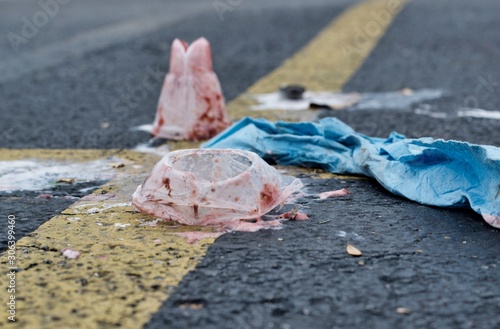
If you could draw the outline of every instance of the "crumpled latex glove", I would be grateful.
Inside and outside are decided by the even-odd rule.
[[[255,219],[259,218],[278,206],[283,204],[303,187],[300,179],[281,175],[276,169],[270,166],[255,153],[238,150],[213,150],[188,149],[169,152],[158,162],[143,183],[137,188],[132,198],[132,204],[143,213],[147,213],[168,220],[172,220],[189,225],[202,225],[223,224],[235,227],[243,219]]]
[[[268,161],[274,161],[279,164],[322,168],[332,173],[345,174],[360,174],[372,177],[388,190],[393,193],[423,204],[444,207],[469,207],[483,216],[486,222],[495,227],[500,228],[500,148],[491,146],[478,145],[457,141],[435,140],[431,138],[408,139],[394,131],[387,139],[369,137],[358,133],[337,118],[325,118],[316,123],[308,122],[296,123],[278,122],[274,123],[263,119],[245,118],[201,146],[207,148],[233,148],[253,151]]]
[[[169,71],[164,80],[158,104],[157,111],[153,127],[152,134],[157,137],[178,140],[189,140],[193,141],[204,140],[214,136],[230,125],[220,84],[216,74],[213,70],[210,43],[204,38],[199,38],[189,46],[186,42],[178,39],[174,40],[171,49],[170,66]]]

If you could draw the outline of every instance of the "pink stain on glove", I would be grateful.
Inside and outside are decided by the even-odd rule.
[[[153,126],[152,134],[157,137],[178,140],[188,140],[195,141],[207,139],[214,136],[231,124],[225,107],[225,102],[217,75],[213,72],[210,44],[205,38],[199,38],[189,46],[185,41],[175,39],[171,47],[170,68],[165,78],[158,104],[156,117]]]

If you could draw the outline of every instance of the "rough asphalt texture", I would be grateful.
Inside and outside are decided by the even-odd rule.
[[[488,226],[473,212],[438,209],[415,204],[389,194],[371,180],[337,180],[317,181],[305,177],[304,181],[313,193],[347,187],[353,194],[338,199],[318,200],[307,198],[300,202],[312,220],[301,222],[288,222],[283,230],[227,234],[218,239],[196,270],[187,275],[176,291],[146,327],[155,328],[500,328],[500,279],[499,231]],[[149,71],[166,73],[169,43],[175,36],[191,40],[203,34],[212,42],[215,66],[227,99],[235,97],[306,43],[316,32],[344,9],[348,0],[338,4],[292,5],[286,1],[277,1],[272,5],[244,3],[226,16],[222,24],[212,9],[191,19],[179,22],[166,29],[76,58],[59,66],[0,83],[2,110],[0,147],[23,148],[130,148],[150,138],[143,132],[129,132],[132,127],[152,122],[160,85]],[[415,106],[433,111],[450,113],[447,119],[437,119],[408,112],[389,111],[363,112],[337,111],[335,115],[363,133],[384,137],[393,130],[415,137],[427,136],[457,139],[500,146],[500,121],[453,116],[480,83],[479,77],[491,77],[500,83],[500,72],[497,64],[500,53],[498,1],[490,0],[474,3],[462,0],[435,2],[423,0],[408,5],[359,71],[345,87],[345,91],[391,91],[407,87],[444,89],[449,92],[447,98]],[[17,193],[13,196],[0,196],[2,219],[14,212],[16,216],[31,220],[18,222],[23,235],[67,206],[64,199],[41,200],[28,193]],[[493,85],[493,91],[478,96],[478,107],[490,110],[500,109],[500,85]],[[349,241],[363,251],[363,256],[356,258],[346,255],[345,246]],[[61,36],[47,32],[51,37],[41,34],[30,45],[56,40]],[[142,80],[149,77],[156,87],[141,91]],[[396,313],[398,306],[411,310],[410,315]]]
[[[479,216],[472,212],[432,209],[390,195],[373,180],[323,181],[305,180],[312,193],[346,187],[353,193],[349,196],[326,200],[303,199],[303,209],[311,216],[311,221],[288,222],[283,230],[228,234],[221,237],[209,250],[208,254],[194,272],[188,274],[160,312],[156,314],[146,328],[425,328],[499,328],[500,299],[498,292],[498,232],[482,222]],[[347,242],[353,244],[364,253],[356,259],[345,252]],[[410,315],[396,314],[397,307],[405,307],[412,311]],[[340,237],[343,230],[347,237]]]
[[[311,201],[304,210],[311,215],[311,222],[290,222],[283,231],[265,231],[252,234],[237,233],[221,237],[195,271],[188,274],[162,310],[154,316],[147,328],[160,328],[166,324],[170,328],[494,328],[500,328],[500,259],[498,255],[499,231],[487,226],[474,212],[439,209],[419,205],[390,195],[371,180],[340,182],[332,179],[320,185],[309,180],[311,190],[320,192],[348,186],[352,196],[336,200]],[[495,64],[500,53],[495,32],[500,26],[488,11],[499,6],[492,1],[476,6],[463,1],[437,4],[429,0],[411,3],[396,19],[395,23],[360,70],[345,87],[344,91],[385,91],[406,88],[432,88],[448,90],[448,96],[438,101],[417,105],[434,111],[451,113],[448,119],[435,119],[410,112],[385,111],[371,112],[336,111],[335,115],[365,134],[384,137],[394,130],[415,138],[426,136],[460,140],[500,146],[500,122],[486,119],[460,118],[452,115],[460,108],[468,105],[465,100],[480,85],[479,77],[492,75],[493,81],[500,82],[500,72]],[[500,108],[500,83],[491,93],[478,95],[479,108],[496,110]],[[363,256],[356,260],[345,253],[345,244],[350,241],[364,252]],[[409,315],[396,313],[398,306],[412,310]],[[335,234],[345,230],[348,238],[340,238]],[[189,305],[202,305],[202,310],[191,310]],[[356,240],[353,233],[363,236],[364,240]]]
[[[92,187],[96,188],[106,182],[98,181],[100,182],[92,182],[76,184],[61,184],[51,189],[40,191],[29,192],[23,191],[15,191],[11,193],[0,193],[0,203],[2,206],[0,210],[0,218],[4,219],[14,215],[16,219],[15,235],[18,240],[34,231],[42,224],[74,203],[77,199],[89,194],[93,191]],[[8,226],[3,224],[0,239],[0,252],[7,250]],[[50,195],[50,197],[39,197],[44,195]],[[86,192],[79,191],[83,189]]]
[[[449,114],[448,119],[435,119],[410,112],[384,111],[357,113],[359,112],[337,111],[334,115],[350,124],[358,131],[372,136],[387,137],[391,131],[397,131],[411,138],[428,137],[463,140],[474,143],[500,146],[500,120],[494,120],[465,117],[457,117],[455,113],[465,107],[477,107],[482,109],[500,111],[500,67],[496,64],[500,55],[500,45],[497,31],[500,24],[491,11],[500,9],[500,3],[491,0],[474,3],[460,0],[435,2],[431,1],[411,2],[396,19],[391,29],[382,39],[375,50],[357,73],[345,86],[344,91],[350,92],[354,91],[377,92],[407,88],[416,89],[428,88],[446,90],[447,96],[439,100],[416,105],[415,107],[433,112],[444,112]],[[493,81],[484,86],[483,79]]]

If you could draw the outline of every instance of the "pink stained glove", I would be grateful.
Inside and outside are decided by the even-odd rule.
[[[152,133],[154,136],[167,139],[196,141],[211,138],[226,128],[230,123],[225,106],[225,102],[217,75],[213,72],[210,44],[205,38],[199,38],[189,46],[185,41],[175,39],[171,47],[170,68],[165,78],[159,100]]]

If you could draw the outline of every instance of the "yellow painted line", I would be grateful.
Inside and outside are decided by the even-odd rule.
[[[256,103],[252,95],[277,91],[281,85],[298,84],[305,86],[308,91],[339,91],[357,71],[375,47],[394,19],[406,4],[407,0],[372,0],[360,3],[350,8],[340,16],[334,20],[301,50],[287,60],[279,67],[258,81],[229,105],[229,112],[232,119],[239,119],[245,116],[259,116],[274,120],[297,121],[310,120],[316,117],[316,111],[285,111],[281,110],[253,111],[249,108]]]
[[[16,325],[21,328],[141,328],[159,308],[186,273],[193,269],[205,254],[208,247],[216,239],[208,238],[197,244],[191,245],[173,233],[192,230],[211,232],[211,227],[185,227],[163,222],[155,227],[145,225],[155,218],[135,212],[130,205],[131,194],[160,157],[126,150],[16,150],[0,149],[0,162],[31,158],[43,160],[69,160],[81,162],[113,157],[123,161],[124,167],[115,169],[116,177],[89,197],[79,201],[42,225],[30,235],[17,241],[16,267],[20,269],[16,274]],[[392,21],[392,15],[379,34],[362,45],[355,56],[342,56],[339,49],[344,45],[355,44],[357,26],[363,28],[374,20],[369,12],[388,8],[389,3],[399,2],[398,12],[405,1],[390,0],[362,2],[349,9],[334,21],[303,49],[277,69],[251,87],[246,93],[227,105],[233,119],[256,114],[247,107],[252,103],[247,94],[273,91],[283,83],[301,83],[311,90],[340,89],[364,61]],[[289,115],[269,112],[257,112],[267,117],[294,120],[304,119],[309,113]],[[8,280],[0,280],[0,299],[2,303],[10,298],[7,292]],[[8,272],[7,253],[2,253],[0,274],[5,278]],[[67,259],[61,253],[66,247],[81,253],[77,259]],[[317,179],[334,178],[334,175],[315,170],[307,172]],[[180,142],[170,144],[173,149],[195,147],[199,144]],[[0,320],[0,328],[7,323],[7,313]]]
[[[205,253],[209,244],[213,243],[214,238],[208,238],[197,244],[188,244],[185,239],[171,233],[193,231],[212,232],[210,227],[188,227],[166,222],[159,223],[157,227],[146,226],[155,219],[137,212],[130,206],[131,194],[158,160],[159,156],[126,150],[1,150],[0,160],[38,159],[45,160],[49,159],[66,160],[62,155],[71,153],[71,161],[80,162],[95,160],[105,157],[114,157],[126,166],[115,169],[115,178],[90,196],[79,201],[42,225],[30,235],[17,241],[16,246],[17,252],[14,266],[21,270],[16,275],[16,321],[19,328],[106,328],[118,326],[125,328],[140,328],[161,305],[186,273],[193,269]],[[4,252],[1,257],[1,277],[7,277],[9,264],[7,256]],[[10,296],[7,292],[8,280],[0,280],[1,301],[7,301]],[[82,254],[76,259],[68,259],[60,253],[67,247]],[[7,325],[6,313],[0,319],[0,327]]]

